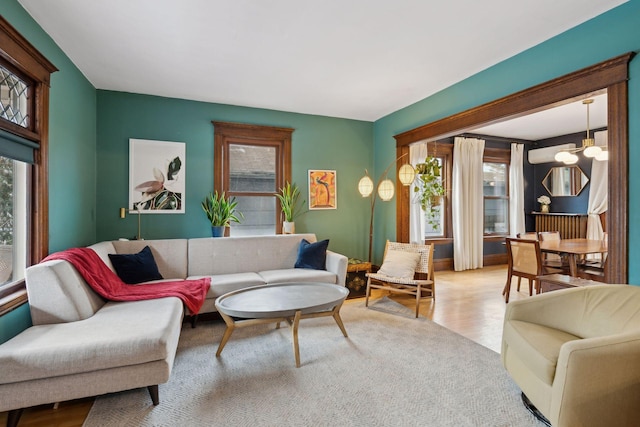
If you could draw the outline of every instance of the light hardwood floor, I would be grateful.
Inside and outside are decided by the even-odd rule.
[[[505,304],[501,293],[506,280],[506,266],[502,265],[462,272],[442,271],[436,272],[436,301],[426,300],[421,301],[420,315],[430,319],[443,326],[499,353]],[[61,403],[56,410],[50,405],[27,409],[21,418],[19,426],[42,427],[69,427],[82,426],[93,402],[93,398],[89,398]],[[523,279],[521,291],[516,292],[516,279],[513,279],[510,301],[528,298],[528,283]],[[413,309],[415,301],[412,297],[394,294],[391,298]],[[375,303],[375,299],[383,296],[382,291],[372,294],[371,304]],[[0,427],[6,424],[6,413],[0,413]],[[347,304],[358,302],[360,300],[347,300]]]

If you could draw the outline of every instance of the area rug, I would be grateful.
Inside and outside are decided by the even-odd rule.
[[[153,407],[146,388],[105,395],[97,398],[83,426],[251,426],[542,426],[523,406],[519,390],[502,367],[498,354],[424,318],[415,319],[411,310],[385,297],[371,304],[369,310],[359,301],[345,303],[341,312],[349,338],[344,337],[332,318],[305,319],[300,323],[299,334],[301,368],[295,368],[290,328],[275,329],[275,325],[262,325],[235,330],[219,359],[214,356],[225,326],[221,321],[200,322],[195,330],[186,324],[183,329],[170,382],[160,385],[160,405]]]

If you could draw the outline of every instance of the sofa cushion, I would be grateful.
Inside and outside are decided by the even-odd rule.
[[[53,377],[145,363],[165,359],[174,351],[171,347],[175,345],[182,324],[183,304],[178,298],[171,297],[149,300],[126,302],[108,302],[94,315],[84,320],[59,324],[35,326],[27,329],[0,346],[0,383],[8,383]]]
[[[385,255],[382,265],[378,271],[378,274],[396,278],[400,278],[406,280],[413,280],[415,275],[415,270],[421,258],[421,254],[418,252],[408,252],[389,249]]]
[[[268,284],[288,282],[317,282],[335,284],[337,283],[337,277],[334,273],[322,270],[295,268],[293,269],[286,269],[262,271],[258,273],[264,280]]]
[[[124,283],[131,284],[135,284],[164,279],[160,273],[149,246],[145,246],[140,252],[133,254],[108,254],[110,260],[118,276]]]
[[[295,264],[295,268],[304,268],[320,270],[326,270],[326,252],[328,247],[329,241],[328,239],[317,242],[311,243],[305,239],[302,239],[299,246],[297,259]]]
[[[552,384],[561,347],[564,343],[582,338],[563,331],[541,325],[523,321],[514,320],[510,320],[504,324],[503,336],[505,341],[509,343],[508,351],[517,354],[519,359],[541,380],[548,385]]]
[[[245,273],[226,274],[207,276],[190,276],[189,279],[196,279],[204,277],[211,277],[211,285],[207,294],[206,299],[214,299],[228,292],[253,286],[257,286],[266,284],[263,278],[256,273],[250,272]]]
[[[185,279],[187,276],[187,239],[161,239],[159,240],[149,240],[113,241],[112,243],[118,254],[129,254],[136,253],[142,250],[145,246],[149,246],[162,277],[169,279]]]

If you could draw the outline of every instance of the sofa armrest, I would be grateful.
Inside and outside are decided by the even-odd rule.
[[[348,259],[346,256],[327,250],[326,255],[326,270],[333,273],[337,275],[337,285],[345,286],[346,282],[346,278]]]
[[[640,425],[640,389],[640,332],[634,332],[572,341],[564,344],[561,348],[552,389],[550,421],[554,426],[593,425]]]

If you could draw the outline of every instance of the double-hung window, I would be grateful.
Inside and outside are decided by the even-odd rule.
[[[50,74],[57,69],[40,54],[6,21],[0,16],[0,314],[10,311],[26,299],[24,288],[24,275],[26,267],[40,261],[48,253],[48,188],[47,166],[49,86]]]
[[[500,235],[504,236],[509,233],[509,150],[486,149],[483,161],[483,188],[484,210],[484,236]]]
[[[282,228],[281,208],[275,195],[291,178],[291,135],[294,129],[221,122],[214,122],[214,189],[219,192],[224,192],[227,197],[235,197],[238,203],[238,210],[244,217],[240,224],[231,223],[230,234],[235,236],[248,235],[274,235]]]

